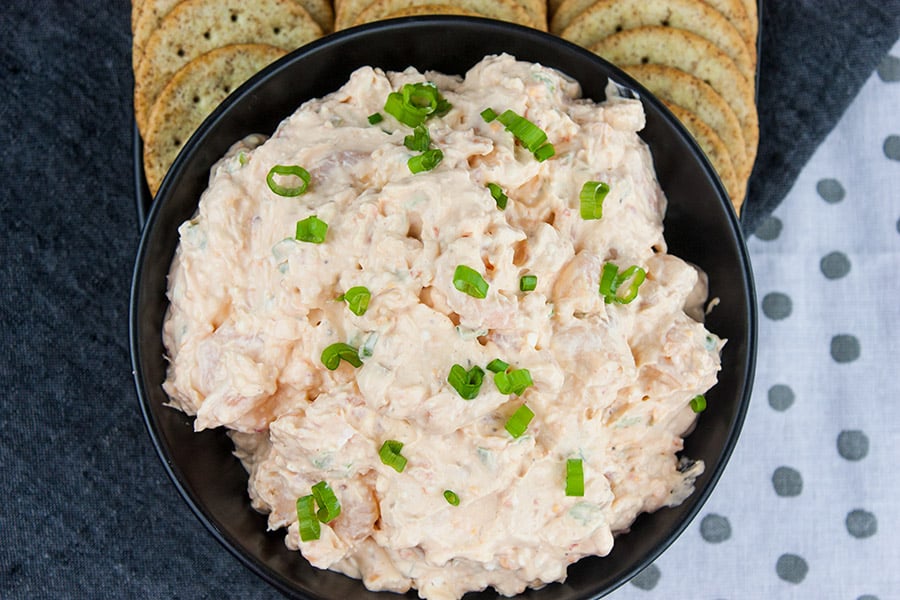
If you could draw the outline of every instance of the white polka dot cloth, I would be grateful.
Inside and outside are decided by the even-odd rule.
[[[608,597],[614,600],[691,600],[784,599],[887,600],[900,598],[900,177],[900,41],[866,83],[848,110],[807,164],[786,199],[748,241],[756,281],[760,313],[757,372],[751,404],[741,438],[719,484],[695,521],[657,561]]]

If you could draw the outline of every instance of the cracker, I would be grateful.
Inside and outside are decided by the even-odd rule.
[[[744,137],[748,159],[752,163],[755,159],[759,137],[759,126],[755,103],[754,87],[742,74],[731,59],[709,41],[695,34],[682,30],[658,26],[647,26],[620,32],[606,38],[591,46],[590,50],[617,65],[645,64],[651,63],[664,65],[679,69],[694,76],[710,85],[728,104],[739,120]]]
[[[162,91],[152,109],[144,139],[144,169],[151,193],[156,193],[163,178],[183,146],[208,115],[234,90],[262,68],[286,54],[285,50],[271,46],[259,44],[236,44],[215,49],[187,63],[176,73]]]
[[[405,7],[385,16],[385,18],[392,18],[423,15],[437,14],[471,16],[479,16],[477,12],[470,10],[447,4],[430,4],[421,6]]]
[[[335,12],[335,31],[345,29],[352,26],[360,12],[373,2],[371,0],[335,0],[334,4]]]
[[[601,39],[620,31],[650,25],[657,25],[690,31],[712,42],[729,56],[747,78],[753,78],[754,64],[739,31],[720,13],[700,0],[599,0],[584,12],[560,33],[561,37],[587,48]]]
[[[707,84],[699,79],[680,70],[662,65],[648,64],[626,66],[625,70],[656,96],[691,112],[712,129],[725,145],[729,152],[736,176],[741,180],[749,177],[752,164],[747,160],[746,147],[739,121],[725,100]]]
[[[132,32],[133,32],[138,18],[140,14],[144,0],[132,0],[131,7],[131,22]]]
[[[487,17],[534,27],[540,27],[538,20],[527,12],[516,0],[456,0],[455,6],[474,11]],[[375,0],[357,15],[354,25],[358,25],[378,20],[400,8],[418,6],[433,3],[434,0]]]
[[[666,106],[685,127],[695,139],[717,173],[730,198],[735,211],[739,214],[745,192],[745,187],[736,176],[730,157],[724,142],[716,135],[714,131],[692,112],[672,103],[666,102]]]
[[[191,60],[216,48],[231,44],[262,43],[289,50],[293,50],[321,36],[323,32],[306,10],[292,0],[259,0],[249,3],[244,0],[183,0],[163,20],[159,28],[148,41],[143,57],[135,75],[135,116],[142,132],[146,129],[150,111],[157,97],[175,72]]]

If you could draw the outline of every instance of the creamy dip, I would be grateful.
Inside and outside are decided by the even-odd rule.
[[[418,590],[422,598],[444,600],[490,586],[507,596],[565,578],[567,566],[587,555],[606,555],[640,513],[681,503],[704,466],[675,456],[696,419],[691,400],[715,385],[722,341],[703,327],[706,278],[697,268],[666,252],[662,221],[666,205],[647,147],[636,134],[646,123],[640,102],[611,95],[603,104],[580,98],[579,84],[554,70],[502,55],[485,58],[462,78],[410,69],[396,74],[362,67],[336,93],[304,103],[268,140],[244,139],[215,166],[195,217],[184,224],[170,275],[164,337],[170,363],[165,388],[174,406],[195,417],[195,429],[227,427],[247,471],[253,507],[268,514],[270,529],[287,528],[286,543],[315,566],[360,578],[370,590]],[[383,111],[387,96],[407,84],[432,82],[453,108],[424,123],[444,158],[434,169],[413,174],[407,162],[418,153],[403,144],[413,129]],[[476,398],[465,401],[447,379],[453,365],[484,367],[498,357],[534,380],[521,394],[501,393],[488,370]],[[301,541],[296,504],[319,481],[327,481],[341,505],[340,517],[322,525],[319,540]],[[487,122],[481,112],[511,110],[545,131],[556,155],[541,162],[497,120]],[[647,271],[633,302],[606,302],[598,291],[605,263]],[[306,193],[290,198],[272,192],[265,180],[274,165],[302,165],[311,175]],[[582,219],[578,196],[588,180],[609,184],[600,219]],[[475,270],[489,286],[484,298],[473,297],[453,285],[459,264]],[[322,364],[323,349],[342,342],[358,350],[361,367],[343,361],[332,371]],[[329,227],[322,244],[295,240],[296,223],[314,215]],[[584,495],[566,496],[567,462],[582,461]],[[352,287],[365,287],[372,296],[364,314],[352,313],[342,295]],[[381,461],[379,450],[387,439],[402,442],[403,472]],[[523,403],[535,416],[517,439],[504,426]],[[502,211],[486,185],[498,184],[509,200]],[[523,275],[537,276],[535,290],[520,290]],[[449,489],[460,499],[456,506],[444,497]]]

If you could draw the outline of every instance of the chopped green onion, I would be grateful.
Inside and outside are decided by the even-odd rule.
[[[411,157],[408,161],[408,167],[413,174],[433,170],[443,159],[443,152],[439,149],[432,149],[424,152],[422,154]]]
[[[584,183],[579,196],[580,204],[580,212],[582,219],[589,220],[601,219],[602,215],[603,202],[610,190],[609,185],[603,182],[592,181],[588,181]]]
[[[402,123],[412,127],[419,125],[431,116],[441,116],[449,111],[453,107],[443,97],[434,85],[429,83],[417,83],[413,84],[405,84],[399,92],[392,92],[388,97],[383,109]]]
[[[566,475],[565,496],[584,496],[584,484],[583,463],[582,459],[567,459],[566,466]]]
[[[497,119],[498,115],[492,108],[487,108],[481,112],[480,115],[485,122],[489,123]]]
[[[266,181],[268,186],[272,192],[281,196],[288,197],[298,196],[306,192],[311,179],[311,174],[302,167],[298,165],[274,165],[267,174]],[[284,176],[297,176],[301,181],[300,185],[292,187],[283,186],[275,182],[275,175]]]
[[[342,295],[340,299],[346,301],[351,312],[358,316],[362,316],[367,310],[371,296],[370,290],[363,286],[354,286],[349,289]]]
[[[535,159],[539,161],[539,162],[543,162],[548,159],[555,155],[555,149],[553,145],[549,142],[543,144],[533,152]]]
[[[296,506],[299,530],[301,540],[305,542],[319,539],[321,534],[320,523],[315,510],[315,499],[313,495],[307,495],[297,499]]]
[[[460,364],[454,364],[451,368],[448,377],[448,381],[451,385],[464,400],[473,400],[478,394],[484,379],[484,370],[476,365],[472,367],[467,371]]]
[[[707,402],[705,396],[701,394],[694,397],[690,402],[691,409],[696,413],[700,413],[704,411],[707,406]]]
[[[613,303],[628,304],[637,297],[639,288],[646,278],[646,271],[638,266],[633,265],[618,275],[618,265],[608,262],[603,265],[599,287],[599,293],[604,297],[605,303]],[[618,293],[619,287],[631,278],[631,283],[623,296]]]
[[[500,392],[504,394],[513,394],[520,395],[529,387],[533,385],[533,381],[529,369],[513,369],[506,371],[495,372],[494,379],[495,384]]]
[[[520,284],[519,286],[521,291],[532,291],[536,289],[537,281],[537,276],[533,275],[525,275],[520,278]]]
[[[317,515],[318,520],[324,523],[328,523],[341,514],[341,507],[340,503],[332,489],[325,480],[320,482],[312,486],[312,494],[319,508]]]
[[[368,122],[373,125],[377,124],[383,121],[383,116],[379,113],[376,112],[368,116]]]
[[[379,451],[379,456],[382,463],[394,469],[398,472],[403,472],[407,463],[407,459],[400,454],[404,444],[396,440],[386,440],[381,447]]]
[[[516,410],[516,412],[506,421],[505,428],[513,438],[518,438],[523,435],[534,416],[534,413],[524,404]]]
[[[508,200],[507,196],[499,185],[495,183],[488,183],[487,186],[492,196],[495,201],[497,206],[500,210],[504,210],[506,208]]]
[[[405,136],[404,141],[404,145],[411,150],[421,152],[427,151],[431,143],[430,135],[428,130],[425,126],[420,124],[415,127],[412,135]]]
[[[363,364],[359,357],[357,349],[350,345],[345,343],[334,343],[325,348],[322,353],[321,358],[324,365],[330,370],[336,370],[342,359],[355,367],[359,367]]]
[[[453,506],[459,506],[460,502],[459,496],[451,490],[446,490],[442,493],[444,497],[449,504]]]
[[[528,120],[511,110],[506,110],[497,118],[513,135],[517,139],[532,153],[536,152],[547,140],[547,136],[545,132]]]
[[[328,228],[328,224],[319,219],[315,214],[296,223],[296,228],[295,239],[301,241],[319,244],[324,243]]]
[[[238,153],[238,160],[240,165],[243,166],[247,164],[249,160],[246,152],[242,151]]]
[[[497,358],[488,363],[486,367],[488,371],[495,373],[506,371],[510,365],[501,359]]]
[[[453,277],[453,284],[456,289],[469,295],[475,298],[482,299],[486,297],[489,285],[478,272],[465,265],[458,265],[455,270]]]

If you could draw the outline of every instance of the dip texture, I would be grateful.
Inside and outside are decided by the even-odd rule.
[[[506,596],[566,578],[566,566],[587,555],[605,555],[640,513],[679,503],[689,495],[703,464],[676,456],[697,417],[690,402],[715,384],[723,342],[702,325],[707,279],[697,268],[666,252],[662,221],[666,205],[648,149],[636,134],[645,125],[641,103],[612,94],[603,104],[580,98],[580,86],[557,71],[502,55],[485,58],[462,78],[410,69],[398,74],[362,67],[335,93],[305,103],[269,137],[242,140],[214,167],[194,218],[184,224],[170,275],[164,337],[170,363],[165,389],[173,406],[195,417],[195,429],[227,427],[248,473],[252,506],[267,513],[270,529],[287,528],[286,543],[314,565],[360,578],[370,590],[418,590],[423,599],[444,600],[491,585]],[[407,84],[432,82],[453,108],[423,123],[443,158],[433,169],[412,174],[407,161],[419,153],[403,143],[414,130],[383,111],[387,97]],[[534,383],[519,393],[501,393],[489,369],[475,398],[466,401],[448,380],[452,366],[484,368],[498,357],[512,369],[526,369]],[[322,525],[319,539],[301,541],[296,502],[320,481],[328,482],[341,506],[340,516]],[[481,117],[486,108],[513,111],[545,131],[556,155],[541,162],[499,122]],[[599,291],[607,262],[624,271],[633,265],[647,271],[633,302],[607,302]],[[306,193],[289,198],[272,192],[266,179],[274,165],[300,165],[311,175]],[[609,185],[600,219],[581,216],[579,194],[589,180]],[[484,298],[473,297],[453,284],[460,264],[478,273],[489,286]],[[295,240],[296,223],[314,215],[328,226],[323,243]],[[358,351],[359,368],[343,359],[333,371],[323,365],[323,350],[340,342]],[[401,472],[381,460],[379,450],[387,439],[401,442],[406,466]],[[582,461],[583,496],[566,495],[568,460]],[[506,422],[524,404],[535,414],[522,435],[513,437]],[[343,294],[363,286],[372,295],[364,314],[352,312]],[[500,209],[487,184],[496,184],[509,198]],[[522,276],[537,276],[533,291],[520,290]]]

